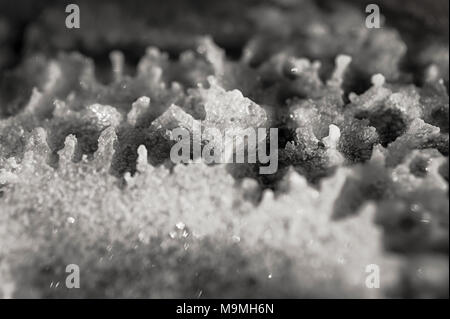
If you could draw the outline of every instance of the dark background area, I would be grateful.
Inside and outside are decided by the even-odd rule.
[[[229,0],[225,1],[197,0],[167,0],[163,1],[141,0],[120,1],[116,0],[97,0],[95,1],[87,1],[99,8],[104,5],[112,3],[117,4],[131,16],[135,15],[142,16],[148,14],[148,23],[158,25],[162,24],[171,25],[175,28],[184,28],[182,19],[186,13],[194,12],[202,17],[206,17],[206,21],[211,23],[199,23],[195,31],[212,34],[217,43],[225,48],[231,57],[239,58],[240,53],[238,44],[234,46],[227,43],[221,43],[220,30],[215,30],[214,19],[218,19],[234,21],[239,20],[245,25],[245,8],[254,4],[275,2],[282,5],[295,0]],[[449,0],[443,0],[380,0],[376,1],[354,0],[341,0],[360,8],[362,13],[369,2],[379,4],[381,12],[386,18],[386,24],[394,27],[399,30],[404,38],[414,46],[414,42],[426,41],[430,38],[448,43],[449,31]],[[29,24],[38,19],[44,9],[53,6],[61,6],[62,11],[68,3],[84,4],[85,0],[72,1],[66,0],[0,0],[0,17],[6,18],[11,25],[11,29],[7,38],[15,53],[14,57],[4,65],[0,65],[0,71],[14,67],[24,53],[23,43],[26,29]],[[326,10],[337,1],[323,0],[316,0],[318,4]],[[247,39],[241,39],[234,43],[240,43]],[[243,36],[240,34],[235,34],[238,38]],[[133,55],[140,56],[140,52]],[[5,46],[0,42],[1,47]],[[129,51],[134,51],[131,47]]]

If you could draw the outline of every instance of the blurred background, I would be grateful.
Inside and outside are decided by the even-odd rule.
[[[15,66],[25,53],[38,49],[51,52],[55,49],[55,43],[51,41],[51,33],[63,28],[65,20],[54,20],[46,25],[48,33],[45,37],[36,37],[40,43],[32,42],[33,35],[28,27],[37,21],[58,17],[65,19],[64,8],[69,3],[75,3],[81,6],[81,14],[82,26],[92,28],[89,32],[96,33],[113,25],[126,27],[132,24],[145,24],[148,28],[153,27],[158,34],[139,37],[135,34],[128,34],[127,38],[118,36],[110,42],[126,53],[128,59],[137,59],[142,55],[144,46],[156,45],[174,55],[183,49],[183,41],[180,37],[170,38],[172,34],[183,35],[186,47],[190,36],[197,34],[210,34],[219,45],[225,49],[230,57],[239,58],[245,43],[253,34],[254,26],[249,16],[249,9],[262,4],[275,5],[285,7],[302,5],[303,0],[229,0],[225,1],[199,0],[167,0],[163,1],[143,0],[120,1],[116,0],[98,0],[94,1],[78,0],[0,0],[0,71]],[[378,0],[382,15],[386,17],[386,25],[394,27],[399,30],[404,38],[411,42],[419,42],[430,38],[448,43],[449,29],[449,0],[443,0],[393,0]],[[104,45],[102,49],[94,49],[84,43],[65,41],[59,41],[57,49],[75,49],[100,59],[104,53],[113,49]],[[375,1],[353,0],[330,1],[326,0],[316,0],[317,5],[324,10],[332,10],[337,2],[345,2],[364,12],[365,6]],[[102,19],[105,10],[109,12],[113,21]],[[60,15],[53,15],[47,12],[49,8],[59,11]],[[92,15],[98,17],[91,26],[92,21],[85,21]],[[119,7],[120,11],[115,12],[111,7]]]

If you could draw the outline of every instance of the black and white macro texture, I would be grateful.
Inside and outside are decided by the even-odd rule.
[[[449,298],[449,72],[448,1],[379,1],[381,28],[367,28],[364,1],[262,0],[132,1],[48,1],[0,0],[0,297],[7,298]],[[174,163],[170,158],[173,129],[194,124],[223,131],[228,128],[278,128],[278,170],[272,174],[260,175],[261,163],[207,164],[196,158],[188,163]],[[66,28],[66,4],[78,4],[80,11],[80,28]],[[67,288],[67,265],[79,266],[80,288]],[[368,269],[379,269],[379,288],[370,286]]]

